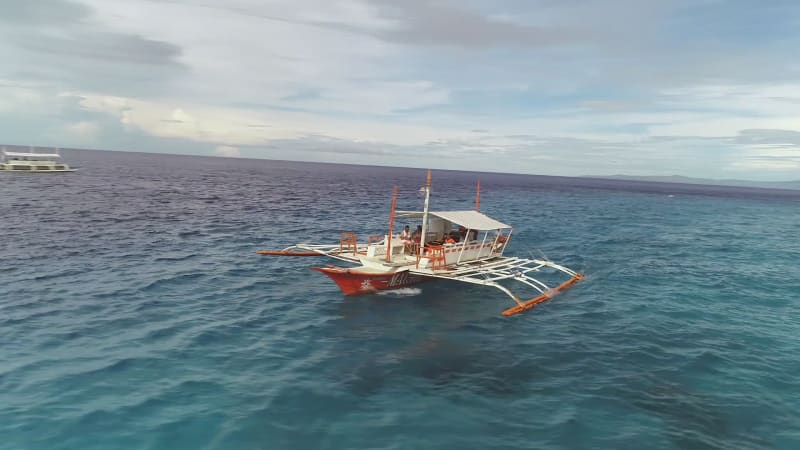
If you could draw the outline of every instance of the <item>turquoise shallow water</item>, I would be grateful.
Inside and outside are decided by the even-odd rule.
[[[328,278],[308,270],[311,260],[259,258],[254,251],[301,241],[336,241],[340,231],[382,232],[387,219],[392,185],[400,185],[402,209],[418,209],[421,202],[414,192],[424,180],[424,170],[77,151],[66,156],[84,170],[64,176],[7,176],[1,177],[0,316],[0,449],[642,449],[800,449],[800,268],[800,193],[558,178],[482,174],[482,211],[516,226],[509,254],[545,256],[585,272],[588,279],[534,311],[510,318],[499,316],[510,301],[495,290],[435,282],[397,293],[344,299]],[[471,208],[477,174],[434,171],[434,208]]]

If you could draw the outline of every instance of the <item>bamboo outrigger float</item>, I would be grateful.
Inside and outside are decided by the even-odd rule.
[[[505,317],[532,309],[583,279],[583,275],[566,267],[547,260],[503,256],[511,237],[512,227],[480,213],[480,187],[479,183],[475,210],[459,211],[429,211],[431,174],[428,170],[426,185],[421,190],[425,197],[423,212],[395,211],[397,191],[395,186],[392,203],[388,234],[369,237],[366,243],[359,243],[355,232],[342,233],[339,245],[297,244],[281,250],[265,250],[256,253],[273,256],[324,256],[359,265],[355,267],[312,267],[312,269],[328,275],[346,295],[358,295],[406,287],[433,279],[451,280],[497,288],[513,300],[516,304],[502,312]],[[395,217],[422,220],[421,231],[412,238],[393,234]],[[524,301],[500,282],[515,281],[534,289],[538,295]],[[566,280],[552,288],[530,274],[545,270],[561,275]]]

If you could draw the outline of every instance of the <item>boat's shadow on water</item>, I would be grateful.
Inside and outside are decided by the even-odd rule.
[[[745,448],[770,448],[770,443],[756,432],[762,421],[757,414],[749,417],[746,424],[738,424],[732,416],[733,412],[739,411],[743,408],[752,409],[755,405],[745,405],[739,400],[735,406],[730,404],[730,400],[703,393],[677,383],[662,380],[655,376],[644,374],[631,379],[629,384],[618,386],[617,391],[618,398],[634,408],[660,419],[663,423],[663,434],[679,449],[724,448],[733,441]]]
[[[506,320],[499,315],[508,300],[492,292],[488,294],[479,288],[465,287],[455,283],[432,282],[400,293],[344,298],[337,308],[341,318],[333,322],[345,355],[334,377],[354,395],[364,397],[411,384],[423,389],[444,392],[466,392],[500,396],[513,394],[523,389],[542,372],[531,364],[508,358],[508,354],[496,346],[499,341],[497,331]]]
[[[408,385],[414,386],[420,391],[439,391],[443,394],[463,395],[467,394],[472,395],[511,396],[526,389],[528,383],[536,377],[537,371],[531,366],[526,367],[512,364],[490,353],[471,350],[462,346],[456,341],[432,338],[399,350],[395,353],[373,356],[366,356],[355,365],[344,368],[337,376],[341,376],[340,381],[352,394],[361,397],[367,397]]]

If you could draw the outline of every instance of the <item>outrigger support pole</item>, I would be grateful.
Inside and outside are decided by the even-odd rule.
[[[326,256],[335,258],[339,257],[339,248],[335,245],[322,245],[298,244],[279,250],[262,250],[255,252],[260,255],[273,256]]]
[[[432,273],[428,271],[410,271],[415,274],[436,278],[453,280],[496,288],[510,297],[517,305],[502,312],[503,316],[511,316],[532,309],[541,303],[545,302],[583,279],[584,275],[566,267],[547,260],[537,260],[512,257],[500,257],[492,261],[485,262],[483,266],[470,266],[468,262],[465,266],[455,265],[449,272],[441,273]],[[539,271],[543,267],[554,269],[568,275],[570,278],[553,289],[528,273]],[[508,288],[500,284],[504,280],[517,281],[538,291],[539,295],[529,300],[523,301]]]
[[[291,251],[295,247],[291,247],[283,250],[265,250],[257,251],[256,253],[261,255],[272,256],[328,256],[324,253],[312,251]]]

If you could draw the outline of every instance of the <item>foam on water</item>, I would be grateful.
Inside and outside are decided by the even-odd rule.
[[[422,288],[417,288],[407,287],[405,288],[394,289],[389,291],[381,291],[376,293],[376,295],[387,296],[401,297],[416,296],[420,295],[422,292]]]
[[[800,288],[799,193],[635,182],[481,174],[482,210],[516,227],[508,252],[525,257],[538,248],[552,259],[589,275],[584,281],[529,312],[505,319],[499,314],[514,303],[496,289],[439,281],[385,295],[345,298],[328,278],[307,268],[324,262],[303,258],[269,258],[254,254],[258,249],[278,249],[300,241],[338,242],[339,232],[355,230],[364,235],[385,233],[392,186],[400,186],[399,209],[419,209],[423,170],[113,153],[64,151],[65,158],[84,170],[64,176],[1,176],[0,217],[4,237],[0,246],[0,449],[524,449],[533,448],[800,449],[800,357]],[[440,209],[472,209],[476,173],[434,171],[434,207]]]

